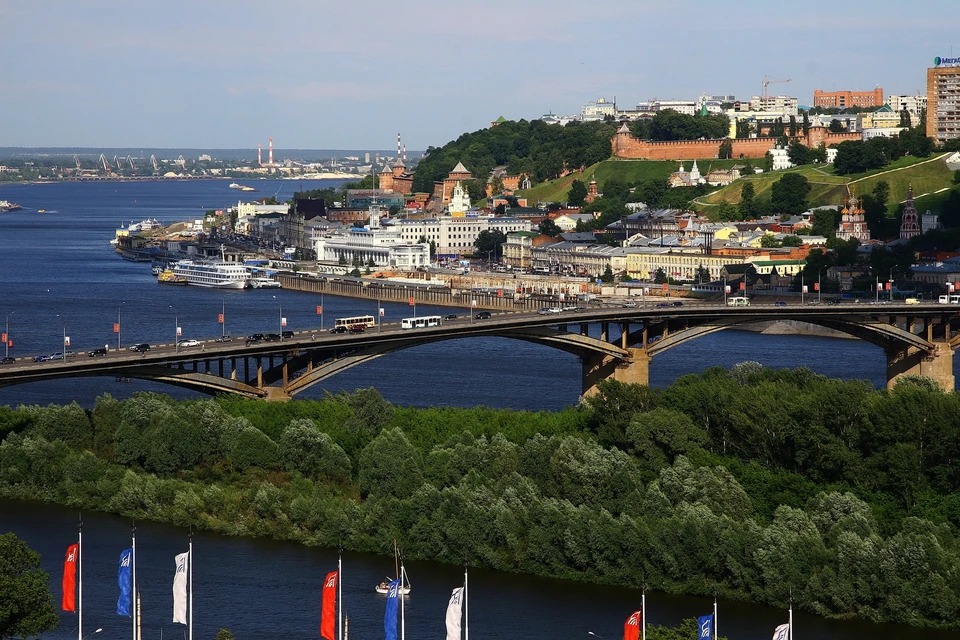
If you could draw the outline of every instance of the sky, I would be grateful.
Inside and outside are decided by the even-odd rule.
[[[792,82],[770,85],[770,91],[799,97],[800,104],[811,104],[813,90],[871,90],[879,84],[889,94],[925,92],[925,73],[935,56],[960,55],[960,3],[940,0],[843,0],[832,3],[795,3],[743,0],[736,3],[698,0],[406,0],[353,2],[341,0],[166,0],[150,3],[115,0],[0,0],[0,146],[255,148],[273,136],[276,149],[392,149],[398,132],[409,150],[442,145],[465,132],[481,129],[499,116],[530,120],[545,113],[576,114],[584,103],[602,97],[629,109],[648,98],[693,99],[703,94],[733,94],[743,99],[761,93],[763,76]]]

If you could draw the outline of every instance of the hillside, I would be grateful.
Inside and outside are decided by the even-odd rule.
[[[539,202],[565,202],[573,180],[578,179],[587,184],[592,177],[597,180],[601,192],[606,181],[614,178],[633,185],[652,179],[666,180],[672,173],[678,170],[680,162],[674,161],[625,160],[610,159],[593,164],[581,172],[575,172],[561,178],[537,184],[520,194],[532,204]],[[713,160],[697,160],[700,172],[705,175],[712,169],[726,169],[738,164],[743,165],[745,160]],[[692,166],[693,160],[686,160],[681,162],[687,171]]]
[[[882,170],[844,176],[835,175],[830,165],[806,165],[786,170],[766,173],[750,176],[720,189],[701,199],[697,207],[709,214],[710,208],[724,202],[735,204],[740,203],[740,195],[744,182],[749,181],[754,185],[756,196],[759,200],[770,200],[772,184],[788,173],[799,173],[807,178],[812,186],[808,199],[810,206],[838,205],[847,197],[848,189],[853,189],[854,193],[869,193],[879,181],[886,181],[890,188],[890,202],[889,213],[893,214],[897,205],[906,198],[908,186],[912,185],[916,196],[936,192],[952,185],[953,173],[946,165],[944,159],[947,154],[938,154],[929,158],[904,157]]]

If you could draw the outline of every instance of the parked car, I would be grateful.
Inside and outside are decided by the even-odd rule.
[[[201,345],[200,341],[195,339],[186,339],[188,340],[183,340],[178,343],[179,347],[183,348],[188,347],[196,347]]]
[[[230,335],[224,335],[220,337],[215,339],[216,342],[232,342],[234,338]]]
[[[107,348],[97,348],[87,352],[87,357],[106,356],[107,354]]]
[[[15,357],[6,356],[1,358],[0,359],[0,364],[11,364],[15,362]]]
[[[293,338],[295,333],[291,330],[285,330],[281,332],[282,337],[285,338]]]
[[[335,334],[342,334],[347,332],[347,328],[345,326],[339,325],[341,326],[336,326],[330,329],[328,333]]]
[[[488,311],[483,311],[476,313],[475,318],[478,319],[490,319],[492,316],[490,312]]]
[[[128,348],[129,351],[138,352],[145,352],[150,350],[150,345],[147,343],[139,343],[132,346]]]

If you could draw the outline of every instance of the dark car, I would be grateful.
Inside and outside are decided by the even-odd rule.
[[[675,307],[681,307],[683,306],[683,302],[679,301],[673,301],[670,305],[670,306]]]
[[[220,337],[215,339],[215,342],[229,342],[233,341],[233,337],[230,335],[224,335]]]
[[[349,327],[349,333],[362,333],[366,330],[366,325],[362,324],[355,324]]]
[[[282,338],[280,334],[272,333],[265,335],[264,340],[268,342],[276,341],[280,341]]]
[[[294,332],[290,330],[285,330],[281,332],[282,337],[285,338],[293,338],[294,336]]]
[[[255,333],[248,336],[247,339],[248,342],[256,342],[261,341],[265,339],[264,333]]]
[[[475,316],[476,319],[490,319],[492,316],[490,312],[488,311],[480,311],[482,312],[478,312]]]
[[[456,315],[458,314],[448,314],[444,316],[443,315],[443,320],[447,321],[452,320],[456,320],[458,316]]]
[[[139,343],[129,347],[129,351],[140,352],[145,352],[150,350],[150,345],[147,343]]]
[[[660,309],[664,309],[669,308],[672,306],[670,304],[665,302],[661,302],[661,303],[656,304],[655,308]]]
[[[339,334],[346,333],[348,329],[344,326],[340,325],[341,326],[336,326],[330,329],[328,333],[335,334]]]
[[[87,352],[88,357],[105,356],[107,355],[107,348],[97,348]]]
[[[787,303],[783,301],[779,301],[779,300],[775,302],[775,306],[778,307],[783,307],[787,306]]]
[[[36,362],[44,362],[52,360],[52,357],[49,355],[40,355],[33,357],[33,361]]]
[[[6,356],[1,358],[0,359],[0,364],[11,364],[15,362],[15,357]]]

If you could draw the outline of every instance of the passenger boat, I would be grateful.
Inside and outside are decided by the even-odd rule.
[[[196,260],[182,260],[172,264],[172,271],[174,275],[184,278],[189,285],[217,288],[236,289],[241,289],[245,288],[249,275],[247,269],[241,264],[219,260],[208,261]]]
[[[254,289],[267,288],[281,288],[281,282],[265,277],[251,277],[248,281],[249,287]]]
[[[158,284],[175,285],[187,285],[188,283],[185,277],[176,275],[172,270],[168,269],[160,272],[157,277]]]

